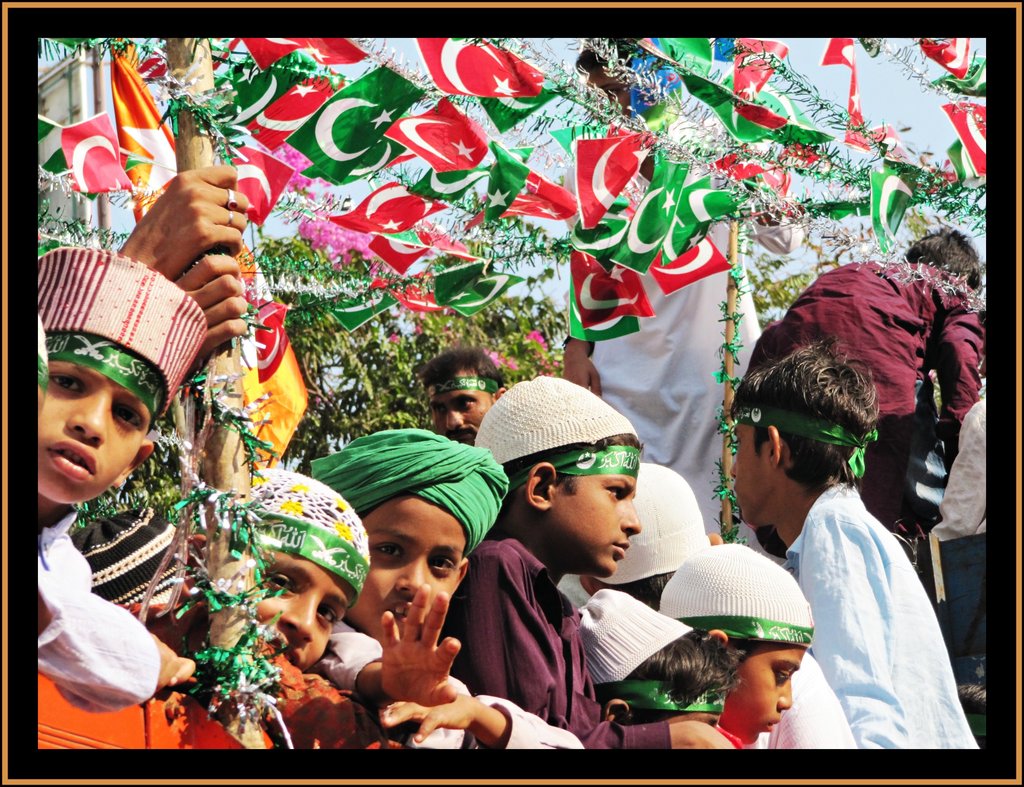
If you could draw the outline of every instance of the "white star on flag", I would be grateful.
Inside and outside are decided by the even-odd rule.
[[[470,160],[472,152],[477,148],[473,147],[467,147],[461,139],[455,143],[455,147],[459,155]]]
[[[295,94],[300,97],[302,97],[314,91],[315,87],[313,85],[299,84],[294,87]]]
[[[373,119],[374,128],[377,128],[384,123],[392,123],[392,112],[386,109],[383,109],[381,114],[377,117]]]
[[[496,83],[495,92],[511,96],[516,92],[510,87],[508,78],[501,80],[498,79],[497,75],[494,75],[494,79]]]
[[[671,214],[672,209],[676,204],[672,191],[666,190],[666,198],[663,205],[663,208],[667,216]]]
[[[492,194],[488,193],[489,203],[489,207],[499,206],[503,207],[507,205],[508,192],[502,192],[499,190]]]
[[[398,221],[390,220],[381,225],[383,230],[394,230],[398,229],[401,225]]]

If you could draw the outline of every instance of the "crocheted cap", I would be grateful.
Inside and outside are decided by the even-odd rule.
[[[492,406],[483,417],[474,445],[489,449],[500,464],[536,453],[578,443],[591,444],[617,434],[637,434],[630,421],[589,390],[561,378],[543,376],[511,386]]]
[[[352,507],[342,496],[321,482],[307,476],[278,468],[259,471],[261,475],[254,478],[251,495],[257,506],[253,509],[261,516],[260,535],[261,544],[270,550],[294,554],[308,559],[348,582],[355,593],[348,606],[354,605],[363,586],[369,567],[368,537],[361,520]]]
[[[687,559],[669,581],[662,593],[661,612],[699,629],[721,629],[731,637],[810,644],[813,633],[813,621],[810,606],[795,579],[783,568],[768,558],[741,544],[724,544],[698,552]]]
[[[652,655],[691,630],[689,626],[656,611],[626,593],[602,588],[581,609],[580,631],[586,653],[587,667],[595,684],[623,680]]]
[[[206,337],[207,325],[202,309],[189,295],[158,272],[129,258],[104,250],[63,247],[49,252],[38,259],[38,310],[47,335],[55,332],[85,334],[102,337],[132,352],[153,366],[160,375],[164,390],[161,409],[154,416],[164,413]]]
[[[660,465],[641,462],[634,504],[643,530],[630,538],[630,546],[613,575],[602,580],[609,584],[619,585],[664,573],[675,572],[690,555],[710,546],[704,527],[702,515],[694,493],[684,478],[672,469]]]
[[[70,534],[75,547],[84,555],[92,572],[92,593],[116,604],[127,605],[141,602],[150,583],[153,579],[167,550],[170,546],[175,532],[174,526],[167,520],[157,516],[152,508],[122,513],[108,519],[95,520]],[[174,576],[180,563],[172,560],[160,575],[151,603],[158,605],[167,603],[174,585]]]

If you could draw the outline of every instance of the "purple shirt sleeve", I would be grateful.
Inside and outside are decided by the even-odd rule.
[[[472,693],[504,697],[552,725],[573,732],[587,748],[670,748],[670,738],[667,723],[627,726],[601,721],[600,709],[586,668],[582,642],[578,634],[579,614],[553,585],[543,566],[515,538],[484,541],[471,555],[468,573],[451,603],[444,634],[458,638],[463,644],[451,673],[466,683]]]

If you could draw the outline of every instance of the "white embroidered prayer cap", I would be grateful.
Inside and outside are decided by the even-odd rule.
[[[492,406],[483,418],[474,445],[489,449],[500,464],[537,453],[575,444],[590,444],[615,435],[637,433],[628,419],[587,389],[561,378],[541,376],[532,380],[520,382],[512,386]]]
[[[689,556],[710,545],[699,506],[691,487],[680,474],[662,465],[640,462],[637,480],[637,491],[633,501],[643,530],[630,538],[630,546],[613,575],[603,579],[604,583],[618,585],[660,574],[676,571]]]
[[[700,551],[688,558],[676,572],[663,590],[660,607],[662,614],[682,621],[695,628],[706,630],[721,629],[731,637],[786,642],[809,645],[813,634],[813,621],[810,606],[793,576],[773,561],[742,544],[724,544]]]
[[[691,630],[689,626],[655,611],[642,602],[620,591],[603,589],[593,595],[581,609],[580,631],[586,653],[587,667],[595,684],[605,683],[623,680],[652,655]]]

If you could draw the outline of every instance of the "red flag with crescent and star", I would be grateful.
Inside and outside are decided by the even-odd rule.
[[[537,69],[511,53],[487,43],[474,44],[465,39],[447,38],[417,38],[416,43],[423,61],[431,78],[441,91],[450,94],[496,98],[538,96],[545,77]]]
[[[325,78],[308,78],[291,88],[248,123],[246,127],[266,148],[273,150],[282,144],[289,136],[300,128],[334,93],[334,89],[330,81]]]
[[[593,229],[621,192],[637,173],[647,151],[641,148],[642,134],[626,134],[596,139],[577,139],[574,143],[576,147],[576,192],[583,229]]]
[[[296,170],[286,163],[268,154],[251,147],[241,147],[232,162],[237,171],[237,190],[246,195],[250,203],[247,215],[251,221],[258,225],[262,225]]]
[[[479,164],[487,154],[488,138],[482,127],[457,109],[447,98],[442,98],[434,108],[420,115],[397,119],[383,135],[398,142],[425,160],[436,173],[471,169]]]
[[[61,128],[61,144],[64,155],[72,171],[74,190],[87,193],[101,193],[124,190],[132,191],[133,185],[122,165],[117,137],[108,114],[98,114],[92,118]]]
[[[654,315],[654,311],[646,295],[640,274],[627,268],[616,265],[610,272],[592,256],[580,251],[573,251],[570,257],[570,270],[575,304],[583,327],[587,328],[623,316],[649,317]]]
[[[675,260],[665,265],[656,265],[648,270],[664,294],[668,295],[700,279],[712,274],[729,270],[730,265],[727,259],[708,237],[704,237],[701,241]]]
[[[447,205],[429,200],[408,191],[405,186],[398,183],[390,183],[382,186],[370,194],[354,209],[346,213],[329,217],[331,221],[348,229],[364,232],[396,233],[410,229],[418,222],[430,215],[444,209]]]

